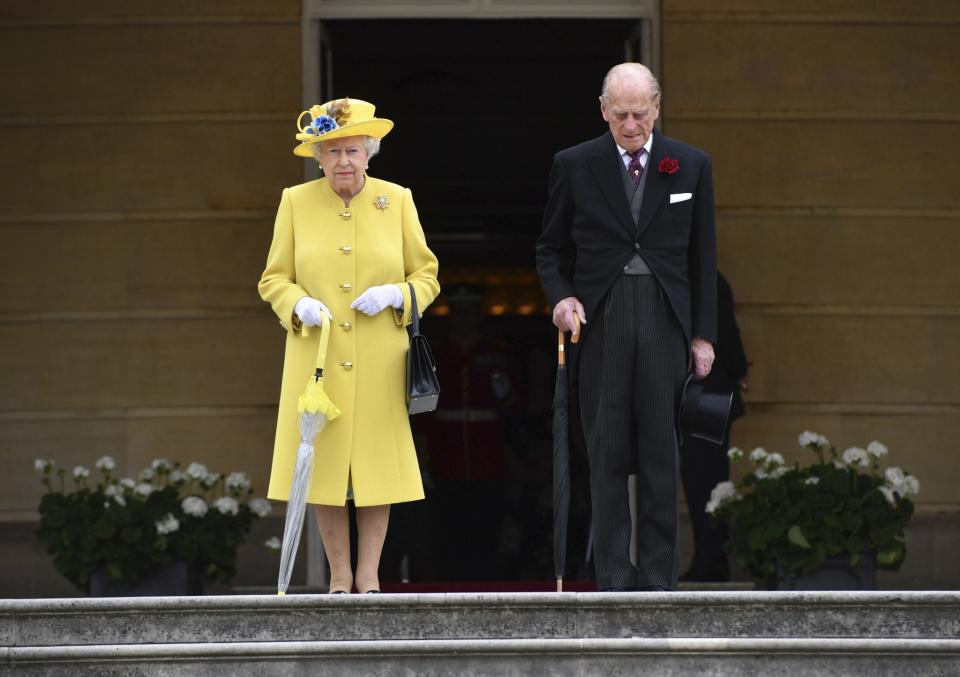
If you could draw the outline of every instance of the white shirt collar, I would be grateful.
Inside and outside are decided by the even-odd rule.
[[[647,151],[641,158],[641,164],[645,167],[647,160],[650,156],[653,141],[654,133],[651,133],[643,147]],[[630,157],[627,150],[615,143],[625,163],[629,163]]]

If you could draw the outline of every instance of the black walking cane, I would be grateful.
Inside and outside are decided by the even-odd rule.
[[[566,560],[567,530],[570,500],[569,433],[568,389],[564,332],[558,329],[558,365],[553,406],[553,548],[555,573],[557,581],[557,592],[562,592],[562,584]],[[576,330],[572,335],[571,342],[576,344],[579,340],[580,323],[578,316],[574,314]]]

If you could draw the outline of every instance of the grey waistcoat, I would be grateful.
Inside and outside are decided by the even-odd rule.
[[[618,158],[621,169],[621,173],[627,197],[630,203],[631,214],[634,224],[638,224],[640,211],[647,177],[651,161],[648,153],[647,164],[642,173],[639,184],[635,186],[622,157]],[[653,273],[638,252],[633,257],[624,268],[624,273],[630,275],[649,275]]]

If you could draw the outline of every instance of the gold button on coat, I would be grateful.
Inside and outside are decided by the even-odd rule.
[[[344,245],[344,246],[339,248],[339,249],[343,254],[347,255],[351,254],[353,248],[349,245]]]
[[[349,322],[345,322],[338,325],[345,331],[350,331],[352,328],[352,324]]]
[[[350,283],[343,283],[339,285],[342,290],[346,292],[347,291],[351,291],[352,287]]]
[[[353,363],[349,361],[345,361],[347,362],[342,362],[340,363],[343,368],[348,371],[352,369],[353,367]]]

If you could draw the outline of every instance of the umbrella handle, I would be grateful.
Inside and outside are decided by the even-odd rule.
[[[566,366],[565,343],[565,335],[564,331],[558,329],[558,366]],[[576,333],[572,334],[571,339],[571,343],[578,343],[580,338],[580,323],[579,316],[574,312],[574,322],[576,326]]]
[[[316,361],[316,366],[315,379],[322,380],[328,345],[330,329],[329,320],[325,313],[321,312],[320,317],[321,322],[320,326],[321,332],[320,339]]]

